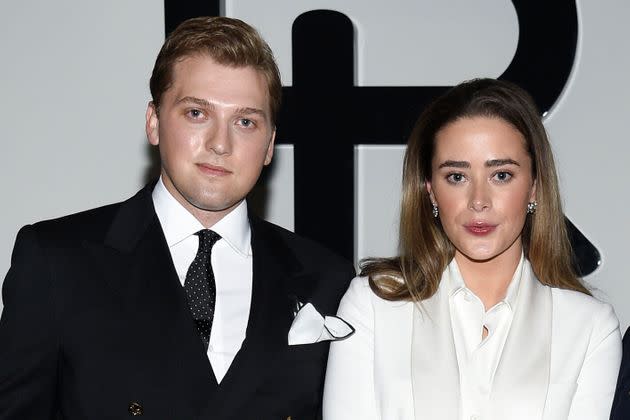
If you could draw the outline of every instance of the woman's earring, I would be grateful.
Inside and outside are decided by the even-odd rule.
[[[527,212],[528,214],[532,214],[536,213],[537,207],[537,203],[536,201],[532,201],[527,204]]]
[[[438,207],[434,202],[432,205],[432,213],[434,218],[437,218],[439,215],[439,211]]]

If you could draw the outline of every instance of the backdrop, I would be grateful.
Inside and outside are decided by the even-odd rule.
[[[258,28],[273,48],[281,68],[286,101],[279,128],[279,144],[273,166],[251,199],[269,220],[311,236],[339,237],[332,246],[358,260],[369,255],[394,255],[404,136],[410,119],[432,95],[463,80],[481,76],[513,78],[540,92],[535,95],[543,109],[558,163],[567,216],[601,253],[601,266],[585,278],[599,297],[613,303],[624,329],[630,322],[630,288],[625,260],[626,238],[630,237],[629,194],[625,171],[630,150],[626,122],[630,115],[630,86],[624,83],[630,67],[626,44],[630,36],[630,4],[620,0],[558,2],[552,7],[536,1],[391,0],[285,1],[226,0],[201,4],[226,15],[244,19]],[[144,113],[149,96],[148,84],[151,68],[165,35],[165,23],[178,20],[177,11],[157,1],[28,0],[0,3],[0,117],[2,212],[0,223],[0,279],[7,273],[15,235],[21,225],[128,198],[147,181],[152,161],[144,133]],[[324,48],[308,42],[333,37]],[[329,220],[341,219],[344,228],[338,231]]]

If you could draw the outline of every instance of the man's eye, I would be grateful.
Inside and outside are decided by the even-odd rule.
[[[197,119],[202,117],[203,115],[202,111],[198,109],[192,109],[188,111],[188,115],[194,119]]]
[[[254,121],[251,120],[246,118],[242,118],[240,119],[239,120],[239,125],[244,126],[242,127],[248,128],[252,127],[255,125]]]

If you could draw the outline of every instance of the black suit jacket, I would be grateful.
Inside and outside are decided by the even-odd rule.
[[[328,347],[328,343],[288,346],[287,336],[293,317],[296,300],[311,302],[323,313],[335,313],[340,299],[354,273],[350,264],[315,244],[267,222],[252,217],[253,284],[252,301],[245,341],[219,386],[193,324],[183,289],[176,274],[151,198],[151,188],[147,187],[125,202],[22,228],[18,234],[9,271],[3,286],[4,311],[0,320],[0,419],[120,419],[130,417],[132,411],[147,419],[189,420],[200,419],[309,419],[318,417]]]
[[[630,419],[630,328],[624,333],[623,344],[623,354],[617,385],[615,396],[613,402],[611,413],[611,420],[626,420]]]

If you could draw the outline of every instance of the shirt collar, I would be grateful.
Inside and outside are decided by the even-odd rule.
[[[206,229],[199,221],[178,202],[166,188],[160,176],[152,193],[152,197],[156,213],[161,225],[169,248],[179,243],[200,230]],[[234,251],[244,256],[251,256],[251,233],[246,202],[244,199],[238,206],[211,227],[211,229],[220,235]]]
[[[467,290],[472,293],[466,286],[455,259],[453,258],[446,269],[448,272],[448,279],[447,288],[449,296],[453,297],[459,293]],[[518,295],[519,286],[521,281],[525,257],[522,252],[520,259],[509,285],[505,297],[501,300],[509,305],[511,309],[515,308]]]

